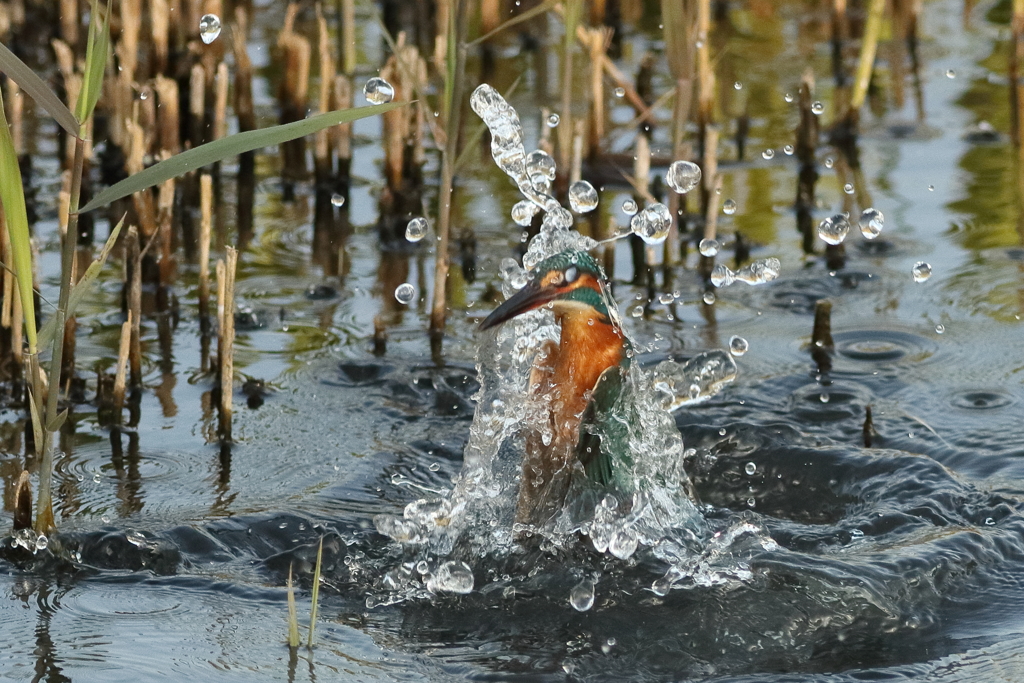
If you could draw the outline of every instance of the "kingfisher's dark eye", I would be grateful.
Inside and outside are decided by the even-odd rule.
[[[564,272],[564,278],[566,283],[572,283],[577,279],[578,275],[578,269],[574,266],[567,268]]]

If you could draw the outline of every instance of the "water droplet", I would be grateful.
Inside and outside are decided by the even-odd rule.
[[[658,596],[666,596],[671,589],[673,581],[670,576],[667,575],[656,580],[652,584],[651,589],[654,594]]]
[[[593,581],[589,579],[584,579],[573,587],[570,593],[569,601],[573,608],[581,612],[585,612],[591,609],[594,603],[595,597],[595,586]]]
[[[954,79],[956,76],[956,71],[952,69],[947,69],[945,73],[946,77],[950,79]]]
[[[932,266],[926,262],[920,261],[913,266],[912,271],[913,278],[915,282],[920,283],[924,282],[930,278],[932,274]]]
[[[744,470],[747,475],[750,476],[754,475],[756,472],[756,464],[752,462],[748,462],[745,466]]]
[[[991,526],[995,525],[995,520],[990,517],[985,519],[985,525]]]
[[[199,24],[200,37],[204,44],[209,44],[218,38],[221,32],[221,22],[219,17],[214,14],[206,14],[201,17]]]
[[[941,324],[937,324],[935,327],[935,332],[938,334],[943,334],[945,331],[945,326]]]
[[[444,592],[460,594],[467,594],[473,591],[474,579],[471,568],[463,562],[448,561],[442,564],[427,582],[427,589],[433,592]]]
[[[866,208],[862,213],[859,220],[859,227],[864,238],[869,240],[877,238],[884,226],[884,217],[881,211],[873,208]]]
[[[558,114],[552,112],[547,118],[547,124],[550,128],[554,128],[558,126],[560,122],[560,118]]]
[[[526,155],[526,171],[528,176],[535,186],[541,181],[551,181],[555,179],[556,175],[556,165],[554,159],[546,152],[542,150],[535,150]]]
[[[674,301],[674,297],[672,293],[665,292],[667,293],[662,293],[659,297],[659,302],[664,305],[670,304]]]
[[[345,201],[345,197],[342,194],[336,193],[331,196],[331,202],[334,207],[340,207],[344,205]]]
[[[746,500],[748,507],[753,508],[755,507],[756,503],[755,498],[751,497]]]
[[[791,103],[795,100],[794,99],[793,95],[790,93],[786,93],[784,96],[784,101],[787,103]]]
[[[428,465],[428,470],[432,472],[436,472],[440,470],[440,464],[438,463],[432,463]]]
[[[719,264],[712,270],[711,277],[711,282],[716,287],[725,287],[731,285],[734,281],[735,277],[733,271],[723,264]]]
[[[742,90],[743,86],[741,82],[737,81],[734,84],[734,89],[738,91]]]
[[[727,430],[723,427],[724,428],[720,428],[719,432],[718,432],[720,436],[726,436],[727,432]]]
[[[35,551],[37,552],[45,550],[48,546],[48,539],[46,535],[40,534],[35,541]]]
[[[578,213],[586,213],[595,209],[598,204],[598,193],[591,183],[585,180],[582,180],[572,183],[569,189],[568,194],[569,203],[572,210]]]
[[[818,234],[821,239],[827,243],[833,245],[839,245],[844,241],[850,230],[850,224],[846,213],[834,215],[821,221],[818,227]]]
[[[788,144],[784,146],[783,151],[785,155],[790,156],[794,153],[794,147]]]
[[[816,101],[812,103],[811,108],[812,113],[816,115],[821,115],[824,110],[824,106],[821,101]]]
[[[638,540],[635,534],[629,529],[624,529],[617,532],[611,539],[608,546],[608,551],[614,556],[619,559],[628,559],[636,550],[638,546]]]
[[[771,160],[775,155],[774,149],[768,148],[762,152],[763,159],[767,160]]]
[[[630,216],[632,216],[636,214],[638,210],[638,206],[636,202],[632,199],[626,199],[623,203],[621,208],[624,213]]]
[[[663,243],[667,237],[671,226],[671,216],[667,207],[660,203],[654,203],[641,211],[631,219],[630,226],[632,232],[640,237],[649,245],[657,245]]]
[[[523,200],[518,202],[512,207],[511,214],[513,221],[518,225],[522,227],[526,227],[530,225],[534,217],[540,209],[534,202],[527,200]]]
[[[542,223],[542,232],[550,232],[556,230],[567,230],[573,226],[573,218],[570,212],[565,208],[558,206],[547,212]]]
[[[720,249],[720,243],[714,239],[706,239],[701,240],[698,247],[700,254],[706,257],[712,257],[717,255]]]
[[[822,393],[819,395],[819,399],[821,403],[827,403],[830,401],[830,397],[828,393]]]
[[[644,310],[643,306],[638,306],[631,308],[630,315],[634,318],[638,318],[642,317]]]
[[[934,185],[929,184],[927,188],[929,190],[927,191],[933,192],[935,189]]]
[[[693,190],[700,182],[702,175],[700,167],[691,161],[679,160],[671,164],[666,175],[666,181],[671,188],[677,193],[683,194]]]
[[[126,533],[126,540],[133,545],[140,548],[144,548],[147,542],[145,536],[140,532],[136,530],[128,530]]]
[[[412,302],[416,293],[415,287],[409,283],[402,283],[395,289],[395,297],[398,302],[404,305],[406,305]]]
[[[737,207],[736,202],[732,199],[726,199],[723,204],[722,211],[727,215],[732,215],[736,213]]]
[[[500,270],[502,278],[515,290],[522,289],[527,283],[529,278],[527,272],[512,258],[505,258],[501,263]]]
[[[824,162],[825,167],[828,169],[832,169],[834,165],[834,161],[832,157],[827,157]]]
[[[616,98],[621,98],[625,96],[625,89],[622,87],[616,87],[613,92]]]
[[[394,87],[384,79],[379,77],[373,77],[368,80],[364,86],[363,93],[366,100],[372,104],[378,105],[391,102],[394,97]]]
[[[141,90],[139,94],[139,99],[144,101],[148,98],[148,94],[149,94],[147,90]]]
[[[742,356],[748,351],[749,345],[746,339],[736,335],[730,337],[729,346],[730,351],[733,356]]]
[[[407,223],[405,235],[407,240],[411,242],[417,242],[423,239],[426,235],[428,231],[428,225],[426,219],[422,217],[415,217]]]
[[[711,291],[707,291],[703,293],[702,301],[707,305],[711,305],[715,303],[716,299],[716,295]]]
[[[850,195],[854,194],[855,189],[853,185],[850,183],[846,183],[843,188],[844,193],[848,195]]]

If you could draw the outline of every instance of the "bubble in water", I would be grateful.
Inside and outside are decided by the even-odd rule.
[[[818,227],[818,235],[822,240],[831,245],[839,245],[844,241],[850,230],[850,226],[847,213],[834,215],[821,221]]]
[[[465,594],[472,592],[474,584],[474,578],[470,567],[463,562],[448,561],[442,564],[434,574],[427,580],[427,589],[434,593],[443,592]]]
[[[334,207],[340,207],[344,205],[345,201],[345,197],[342,194],[336,193],[331,196],[331,202]]]
[[[947,69],[945,73],[946,77],[950,79],[954,79],[956,76],[956,71],[952,69]]]
[[[683,194],[693,190],[700,182],[702,175],[700,167],[691,161],[679,160],[671,164],[666,175],[666,181],[671,188],[677,193]]]
[[[556,165],[554,159],[546,152],[542,150],[535,150],[526,155],[526,170],[528,175],[536,186],[538,180],[554,180],[556,176]]]
[[[404,305],[406,305],[412,302],[415,296],[416,291],[414,286],[409,283],[402,283],[395,289],[395,297],[398,302]]]
[[[720,249],[720,244],[717,240],[705,238],[701,240],[698,247],[700,254],[706,257],[712,257],[717,255]]]
[[[426,219],[422,217],[415,217],[407,223],[405,235],[407,240],[411,242],[417,242],[421,240],[426,236],[428,229],[428,225]]]
[[[620,98],[624,97],[625,95],[625,89],[622,87],[616,87],[613,92],[614,92],[615,97]]]
[[[944,325],[938,323],[935,327],[935,332],[938,334],[943,334],[945,331]]]
[[[785,155],[790,156],[794,153],[794,147],[788,144],[784,146],[783,151]]]
[[[816,115],[821,115],[824,110],[824,106],[821,101],[816,101],[812,103],[811,108],[812,113]]]
[[[913,278],[915,282],[920,283],[924,282],[930,278],[932,273],[932,266],[926,262],[920,261],[913,266],[912,271]]]
[[[379,77],[373,77],[368,80],[364,86],[363,91],[364,96],[369,103],[378,105],[391,102],[394,96],[394,87],[384,79]]]
[[[623,212],[630,216],[632,216],[636,214],[638,210],[638,206],[636,202],[632,199],[628,199],[623,202],[622,207]]]
[[[584,579],[573,587],[570,593],[569,601],[573,608],[581,612],[585,612],[591,609],[594,603],[595,597],[595,583],[590,579]]]
[[[660,203],[654,203],[641,211],[632,218],[630,224],[632,232],[640,237],[649,245],[657,245],[663,243],[668,235],[671,224],[671,216],[667,207]]]
[[[560,119],[559,115],[555,113],[551,113],[547,118],[547,125],[551,128],[557,127],[560,123]]]
[[[729,345],[729,349],[733,356],[741,356],[745,354],[749,347],[747,340],[737,335],[735,335],[730,338]]]
[[[221,22],[219,17],[214,14],[206,14],[201,17],[199,25],[200,37],[204,44],[209,44],[218,38],[221,32]]]
[[[884,217],[881,211],[873,208],[866,208],[862,213],[859,220],[859,227],[864,238],[869,240],[877,238],[881,232],[884,226]]]
[[[722,211],[727,215],[732,215],[736,213],[737,207],[736,202],[732,199],[726,199],[723,204]]]
[[[791,103],[795,100],[794,99],[793,95],[790,93],[786,93],[784,96],[784,101],[787,103]]]
[[[598,193],[591,183],[585,180],[580,180],[571,184],[568,193],[569,202],[572,210],[578,213],[585,213],[594,210],[598,204]]]
[[[710,291],[705,291],[702,297],[702,301],[707,305],[711,305],[715,303],[716,299],[714,292]]]
[[[511,216],[514,222],[521,227],[526,227],[530,225],[534,217],[540,209],[534,202],[527,200],[523,200],[518,202],[512,207]]]
[[[763,150],[762,155],[763,159],[767,160],[771,160],[775,155],[774,150],[770,148]]]
[[[848,195],[852,195],[853,194],[855,190],[854,186],[850,183],[846,183],[843,188],[844,193]]]
[[[756,472],[756,464],[752,462],[748,462],[745,466],[744,470],[747,475],[750,476],[754,475]]]

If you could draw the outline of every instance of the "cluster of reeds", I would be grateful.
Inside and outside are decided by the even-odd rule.
[[[240,6],[231,29],[235,60],[234,91],[240,133],[226,135],[230,70],[224,58],[226,40],[198,41],[200,12],[219,12],[221,3],[190,0],[179,7],[187,24],[171,22],[167,2],[149,5],[127,0],[110,9],[93,0],[84,42],[80,34],[82,18],[75,3],[66,6],[53,46],[60,71],[64,100],[6,46],[0,46],[0,69],[7,78],[0,115],[0,195],[3,262],[3,326],[10,330],[10,345],[18,377],[24,377],[30,421],[30,460],[38,459],[38,496],[32,526],[40,535],[55,528],[51,487],[55,435],[68,416],[66,397],[75,380],[75,311],[94,281],[127,221],[122,247],[124,270],[124,316],[118,360],[111,386],[101,377],[97,391],[109,386],[114,428],[120,423],[127,392],[142,388],[141,333],[144,279],[156,285],[156,309],[166,312],[176,268],[173,257],[177,227],[188,254],[198,241],[200,326],[205,339],[211,331],[208,273],[211,235],[216,220],[214,196],[222,160],[240,156],[239,181],[249,175],[249,193],[239,192],[240,202],[248,201],[247,211],[239,210],[239,240],[247,214],[251,233],[253,151],[281,144],[290,170],[301,176],[306,157],[288,151],[291,142],[316,134],[318,168],[341,168],[350,157],[351,145],[340,127],[362,117],[389,112],[404,102],[350,110],[351,88],[345,77],[334,78],[329,56],[322,56],[327,79],[322,88],[318,115],[303,119],[309,50],[287,24],[279,45],[292,58],[305,80],[285,79],[296,91],[282,92],[284,124],[256,130],[252,99],[252,69],[245,54],[247,15]],[[66,151],[62,155],[66,169],[59,204],[62,239],[60,294],[54,310],[42,328],[37,323],[37,298],[29,216],[21,167],[32,168],[21,155],[22,94],[27,95],[60,124]],[[233,384],[234,286],[237,252],[228,246],[225,259],[218,262],[218,337],[217,370],[220,399],[220,439],[230,443]],[[92,211],[113,204],[112,215],[122,215],[97,258],[90,261],[79,247],[79,234],[91,237]],[[90,167],[94,163],[93,142],[101,128],[92,116],[95,109],[103,112],[104,157],[100,160],[101,174],[111,185],[92,193]],[[201,209],[200,239],[190,226],[190,206]],[[18,504],[29,497],[28,477],[20,478]],[[26,526],[25,514],[17,515],[17,526]],[[49,367],[39,360],[49,350]],[[351,74],[352,60],[347,58],[346,72]],[[119,27],[112,41],[111,23]],[[330,51],[325,38],[320,52]]]

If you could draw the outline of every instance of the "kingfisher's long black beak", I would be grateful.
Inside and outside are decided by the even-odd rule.
[[[485,330],[496,326],[516,316],[539,307],[553,300],[559,291],[554,287],[540,285],[537,280],[533,280],[491,312],[480,324],[480,329]]]

